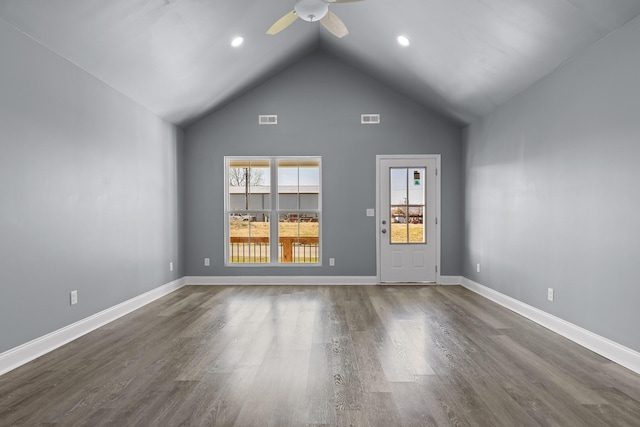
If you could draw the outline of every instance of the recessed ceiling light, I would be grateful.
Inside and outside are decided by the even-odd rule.
[[[236,47],[238,47],[243,44],[244,38],[242,37],[235,37],[231,42],[231,46]]]
[[[400,45],[405,46],[405,47],[410,45],[410,41],[409,38],[403,35],[401,35],[397,37],[397,41]]]

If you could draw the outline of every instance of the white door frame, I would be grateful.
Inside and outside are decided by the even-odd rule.
[[[441,189],[441,154],[436,154],[426,155],[422,154],[416,155],[410,155],[376,155],[376,254],[377,276],[377,283],[380,284],[381,274],[381,216],[382,208],[380,205],[380,165],[382,160],[393,159],[435,159],[436,163],[436,193],[435,197],[436,203],[436,243],[435,247],[436,251],[436,284],[441,284]]]

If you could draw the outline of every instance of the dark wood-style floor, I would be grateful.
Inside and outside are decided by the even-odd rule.
[[[273,426],[302,425],[441,426],[640,426],[640,376],[460,287],[398,286],[327,287],[303,286],[199,287],[188,286],[26,365],[0,377],[0,425],[119,426],[198,426],[202,425]]]

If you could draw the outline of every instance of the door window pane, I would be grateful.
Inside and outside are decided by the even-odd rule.
[[[423,168],[408,169],[409,176],[408,187],[408,205],[424,206],[425,202],[425,188],[424,184],[425,176],[425,169]]]
[[[391,208],[391,224],[390,243],[408,243],[407,224],[407,216],[406,205],[392,205]]]
[[[390,205],[406,205],[408,201],[407,186],[407,169],[403,168],[390,168]]]
[[[409,243],[425,243],[426,241],[425,237],[424,216],[424,206],[417,206],[413,205],[409,207],[408,229]]]
[[[391,231],[389,235],[390,243],[394,244],[421,243],[426,243],[426,239],[424,223],[425,201],[426,197],[425,190],[426,168],[390,168],[390,227]]]

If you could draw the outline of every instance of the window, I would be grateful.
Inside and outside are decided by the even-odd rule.
[[[424,223],[425,203],[425,187],[424,179],[426,179],[426,168],[390,168],[390,210],[391,232],[389,236],[390,244],[426,243]]]
[[[321,261],[320,251],[321,245],[321,157],[226,157],[225,162],[225,265],[319,265]]]

